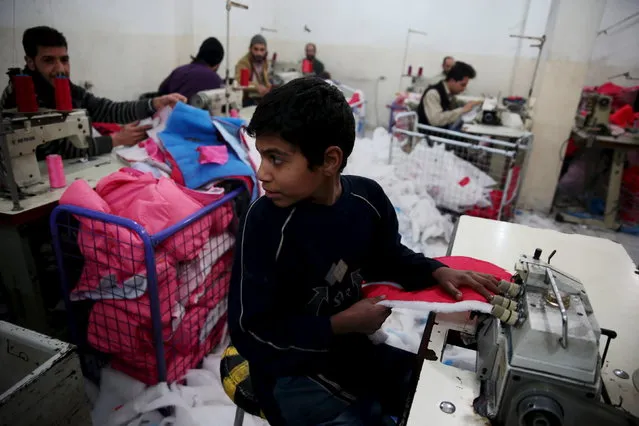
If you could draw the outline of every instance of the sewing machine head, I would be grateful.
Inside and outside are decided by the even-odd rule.
[[[422,76],[416,76],[412,78],[411,85],[407,89],[407,91],[417,93],[423,93],[431,84],[430,80]]]
[[[612,100],[611,96],[602,95],[595,93],[584,93],[581,98],[575,122],[576,126],[580,128],[584,128],[589,131],[608,132],[609,122],[609,117],[611,112]]]
[[[8,177],[6,171],[10,166],[16,186],[22,189],[42,182],[40,170],[36,156],[36,147],[51,141],[66,138],[70,140],[75,147],[82,149],[88,148],[88,139],[91,135],[91,126],[89,118],[84,110],[75,110],[69,113],[61,113],[47,110],[27,115],[3,111],[4,142],[7,148],[0,151],[0,160],[4,171],[1,175],[1,183],[3,188],[8,188],[11,183],[7,181]]]
[[[477,116],[477,120],[482,124],[491,125],[501,125],[501,115],[505,108],[500,105],[498,98],[493,97],[489,97],[483,100],[480,112]]]
[[[208,110],[211,116],[225,116],[224,109],[226,102],[226,89],[220,88],[221,89],[216,89],[199,92],[191,98],[190,103],[194,107]],[[229,101],[230,109],[239,109],[242,104],[242,90],[232,89],[228,91],[230,96]]]
[[[602,390],[601,359],[599,352],[600,329],[584,288],[578,279],[556,269],[540,259],[541,250],[537,249],[533,257],[521,256],[516,266],[516,282],[522,287],[515,298],[519,319],[515,325],[507,325],[490,316],[482,317],[477,329],[477,360],[476,371],[481,383],[481,392],[474,405],[478,413],[492,420],[494,424],[507,426],[601,425],[631,424],[622,412],[599,402]]]

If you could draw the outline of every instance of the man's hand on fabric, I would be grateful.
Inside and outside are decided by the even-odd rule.
[[[453,269],[445,267],[442,267],[435,270],[433,276],[440,286],[449,294],[457,300],[462,300],[462,294],[458,289],[463,286],[470,287],[486,298],[489,302],[492,298],[492,293],[499,294],[498,281],[494,276],[487,274]]]
[[[384,299],[384,295],[378,297],[365,299],[361,300],[345,310],[331,317],[331,323],[334,334],[361,333],[369,335],[377,331],[391,313],[391,308],[377,304]]]
[[[146,132],[153,127],[150,125],[140,126],[139,121],[122,126],[119,132],[114,134],[112,137],[113,146],[131,146],[137,144],[137,143],[147,139],[148,137]]]
[[[462,108],[463,112],[465,113],[470,112],[473,108],[482,104],[484,102],[480,101],[473,101],[466,103]]]
[[[180,102],[187,103],[187,99],[182,94],[177,93],[170,94],[154,98],[152,102],[154,110],[158,111],[167,106],[174,107],[176,103]]]

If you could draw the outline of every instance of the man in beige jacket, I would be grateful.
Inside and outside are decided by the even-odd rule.
[[[434,85],[430,86],[425,90],[417,110],[418,114],[419,123],[432,126],[448,128],[452,130],[459,130],[461,127],[461,118],[463,114],[470,111],[482,102],[470,102],[460,106],[455,97],[466,89],[470,79],[475,78],[476,73],[473,67],[463,62],[456,62],[447,74],[446,79]]]
[[[254,105],[258,103],[265,94],[269,92],[271,88],[271,84],[269,80],[269,68],[267,58],[267,44],[265,38],[261,35],[257,33],[251,40],[248,53],[237,62],[235,69],[235,80],[239,82],[241,78],[241,73],[242,69],[248,69],[250,73],[249,82],[249,86],[244,92],[243,103],[243,107]]]

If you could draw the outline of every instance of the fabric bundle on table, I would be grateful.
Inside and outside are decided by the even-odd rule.
[[[149,138],[132,147],[119,147],[113,151],[132,168],[159,177],[169,177],[177,183],[192,189],[208,188],[224,181],[234,180],[243,183],[251,195],[251,199],[256,199],[259,194],[259,189],[256,177],[256,168],[249,156],[248,148],[242,139],[243,120],[223,117],[211,117],[207,112],[179,102],[173,109],[167,107],[156,114],[153,120],[149,119],[149,124],[156,124],[148,133]]]
[[[234,179],[244,182],[255,200],[258,195],[258,187],[254,169],[250,162],[248,153],[241,140],[240,132],[244,122],[240,119],[216,117],[212,118],[207,111],[178,103],[168,118],[165,130],[158,134],[164,147],[167,160],[171,167],[171,177],[177,182],[193,189],[201,187],[209,183],[222,179]],[[210,150],[226,148],[225,161],[220,163],[220,155],[216,161],[201,161],[201,154]]]
[[[508,294],[499,299],[506,307],[489,302],[481,295],[469,287],[463,287],[459,289],[462,293],[462,299],[458,301],[451,296],[438,286],[411,292],[402,289],[400,285],[393,283],[384,282],[365,284],[362,289],[364,297],[370,298],[384,295],[386,299],[379,303],[399,310],[404,317],[398,321],[404,329],[398,333],[392,320],[395,313],[391,314],[391,320],[386,322],[378,332],[374,333],[370,338],[377,343],[385,342],[404,349],[416,352],[424,329],[424,320],[431,312],[440,313],[449,313],[475,311],[495,315],[497,310],[501,314],[510,315],[509,308],[514,306],[509,303]],[[503,282],[499,289],[504,289],[506,294],[510,290],[511,297],[518,288],[516,284],[506,284],[511,280],[512,274],[505,270],[491,263],[468,257],[460,256],[447,256],[436,259],[452,268],[490,274]]]

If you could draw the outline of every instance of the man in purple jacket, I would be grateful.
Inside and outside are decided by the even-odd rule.
[[[163,81],[159,88],[160,95],[177,92],[183,95],[189,100],[200,91],[217,89],[223,87],[223,81],[217,73],[220,64],[224,56],[224,49],[221,43],[215,37],[209,37],[201,45],[195,58],[192,57],[192,62],[177,68]]]

